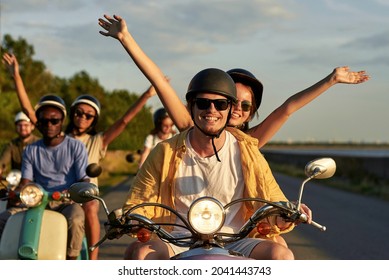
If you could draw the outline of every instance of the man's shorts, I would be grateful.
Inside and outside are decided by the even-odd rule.
[[[255,247],[257,245],[263,241],[265,241],[263,239],[253,238],[244,238],[244,239],[225,245],[225,249],[234,251],[240,253],[245,257],[249,257],[252,251]],[[173,251],[175,255],[189,250],[189,247],[180,247],[170,243],[167,243],[168,247],[169,245]]]

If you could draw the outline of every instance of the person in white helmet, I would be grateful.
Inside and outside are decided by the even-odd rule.
[[[21,170],[22,153],[27,145],[32,143],[40,139],[39,137],[33,134],[35,127],[31,122],[27,115],[22,112],[18,112],[15,116],[14,120],[16,133],[19,135],[10,141],[4,148],[0,157],[0,176],[7,171],[12,169]]]

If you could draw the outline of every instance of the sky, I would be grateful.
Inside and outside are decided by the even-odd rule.
[[[353,71],[366,70],[371,77],[368,82],[357,85],[336,84],[308,105],[293,114],[272,140],[277,141],[324,141],[389,143],[389,120],[389,0],[372,0],[368,1],[352,0],[223,0],[111,0],[107,1],[93,0],[83,1],[77,0],[0,0],[1,13],[0,24],[1,39],[5,33],[15,38],[22,37],[35,48],[35,59],[41,60],[54,75],[65,78],[85,70],[107,90],[124,89],[141,94],[150,84],[139,70],[117,40],[99,34],[98,18],[104,14],[121,16],[126,20],[129,30],[142,48],[171,79],[171,83],[183,101],[189,81],[200,70],[211,67],[223,69],[242,68],[249,70],[264,84],[264,95],[259,114],[251,123],[251,127],[259,123],[290,96],[312,85],[330,74],[335,67],[348,65]],[[155,110],[162,106],[156,95],[146,103]]]

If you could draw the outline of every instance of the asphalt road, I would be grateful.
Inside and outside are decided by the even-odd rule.
[[[389,259],[389,243],[387,239],[389,235],[389,202],[377,199],[338,190],[325,185],[326,180],[317,180],[306,183],[302,201],[313,210],[313,217],[315,221],[326,226],[328,231],[322,232],[312,226],[303,224],[284,236],[298,260],[375,260],[380,259],[385,260]],[[122,258],[126,246],[131,240],[127,235],[118,240],[107,241],[100,246],[100,259],[107,260],[117,260]],[[104,197],[109,210],[122,206],[127,194],[132,178],[129,179],[116,187]],[[298,190],[302,180],[280,174],[275,174],[276,180],[290,200],[296,200],[298,196]],[[101,208],[100,218],[102,223],[107,219]]]
[[[99,259],[104,260],[119,260],[123,259],[123,255],[126,247],[132,240],[129,236],[125,235],[119,239],[109,240],[105,241],[99,248]],[[133,177],[129,177],[124,181],[120,184],[116,186],[109,192],[103,197],[106,204],[109,210],[111,211],[122,206],[129,190]],[[104,223],[107,219],[107,216],[104,211],[102,206],[100,208],[99,215],[101,227],[101,235],[103,236],[105,232],[104,229]]]

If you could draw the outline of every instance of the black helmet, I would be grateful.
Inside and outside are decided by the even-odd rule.
[[[201,71],[194,76],[191,81],[188,87],[188,90],[186,95],[186,99],[188,103],[199,93],[213,93],[222,95],[231,100],[235,103],[237,98],[236,89],[235,83],[231,77],[225,72],[219,69],[213,68],[209,68]]]
[[[45,95],[40,99],[38,103],[35,107],[35,114],[38,119],[38,113],[40,109],[46,106],[51,106],[60,109],[63,114],[63,118],[65,118],[67,114],[66,111],[66,107],[65,103],[63,99],[56,95]]]
[[[101,115],[100,114],[101,106],[99,100],[94,97],[90,95],[88,95],[84,94],[86,95],[81,95],[78,97],[76,99],[71,105],[71,109],[72,108],[76,105],[82,103],[87,104],[93,107],[96,111],[97,116]]]
[[[169,116],[167,112],[164,108],[160,108],[154,112],[153,117],[154,126],[157,127],[159,126],[162,120]]]
[[[238,82],[247,85],[251,87],[254,94],[255,102],[255,110],[257,110],[260,106],[262,100],[263,90],[263,84],[250,72],[244,69],[237,68],[227,71],[227,72],[232,78],[236,84]]]

